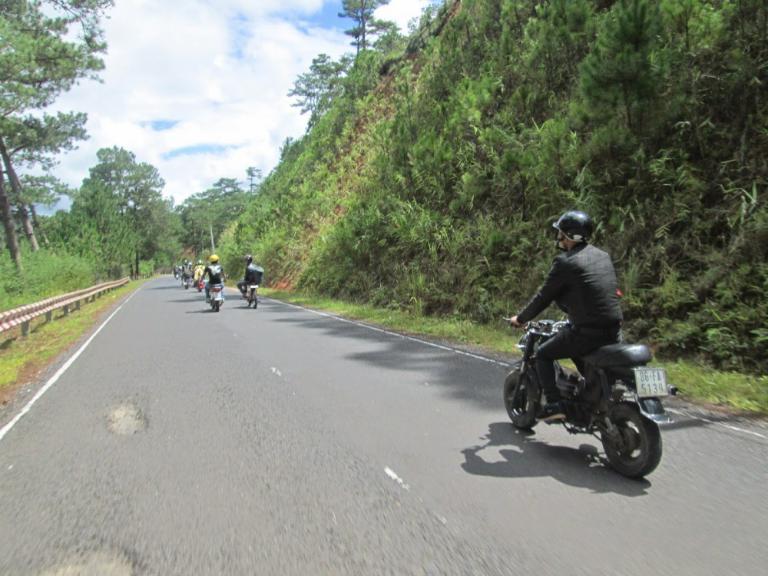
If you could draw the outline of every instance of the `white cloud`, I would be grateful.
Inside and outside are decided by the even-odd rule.
[[[403,31],[407,31],[409,22],[414,18],[419,18],[424,8],[431,4],[435,4],[435,0],[391,0],[389,4],[383,6],[376,11],[376,17],[382,19],[395,22]]]
[[[340,5],[340,0],[120,0],[104,24],[109,48],[101,83],[86,81],[58,100],[57,109],[87,111],[89,139],[79,145],[79,149],[62,156],[56,174],[72,186],[78,186],[96,161],[96,151],[103,147],[120,146],[134,152],[139,160],[156,166],[167,183],[165,193],[179,203],[189,195],[203,190],[223,176],[245,180],[245,168],[255,166],[267,174],[278,162],[280,144],[288,137],[297,137],[304,133],[307,117],[301,115],[287,95],[298,75],[308,69],[312,59],[323,52],[335,57],[350,51],[349,38],[339,30],[312,25],[312,16],[326,4]],[[430,0],[393,0],[377,12],[377,17],[393,20],[405,30],[409,20],[418,16]],[[215,145],[219,151],[184,155],[169,154],[177,149]],[[170,127],[161,131],[153,129],[151,122],[168,121]]]

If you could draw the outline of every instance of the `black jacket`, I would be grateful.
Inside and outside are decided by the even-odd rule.
[[[618,325],[623,318],[619,301],[617,277],[610,256],[605,252],[589,244],[580,244],[571,250],[558,255],[554,260],[548,276],[544,284],[523,310],[517,316],[519,322],[524,323],[531,320],[550,305],[553,301],[568,314],[571,323],[578,327],[610,327]]]
[[[256,265],[251,263],[247,265],[244,276],[244,282],[252,284],[262,284],[263,269]]]

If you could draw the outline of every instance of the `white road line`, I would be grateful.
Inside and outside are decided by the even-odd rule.
[[[403,488],[406,490],[410,489],[408,485],[404,483],[404,481],[392,470],[388,467],[385,467],[385,473],[392,479],[396,482]]]
[[[301,306],[277,300],[278,303],[301,310],[320,316],[351,324],[394,337],[402,338],[428,346],[436,348],[490,363],[510,368],[512,364],[502,361],[431,342],[414,337],[401,334],[373,326],[357,321],[344,318],[328,313],[322,312]],[[683,412],[671,409],[667,409],[668,412],[686,416],[720,426],[735,431],[756,436],[763,439],[768,439],[768,436],[752,431],[729,425],[712,421],[705,418],[696,416]]]
[[[59,369],[33,397],[11,421],[0,430],[0,441],[2,441],[6,434],[30,411],[32,407],[58,380],[77,359],[99,333],[123,307],[127,302],[131,300],[140,289],[128,297],[99,327],[88,339]]]
[[[383,329],[361,322],[348,319],[331,314],[315,310],[301,306],[277,300],[280,304],[301,310],[323,317],[365,328],[382,334],[412,341],[417,343],[464,356],[505,367],[512,367],[510,363],[468,352],[455,348],[439,344],[411,336],[406,335]]]
[[[752,435],[764,439],[768,439],[768,436],[755,432],[720,422],[717,422],[700,416],[696,416],[688,412],[671,408],[667,408],[666,411],[674,414],[691,418],[694,420],[702,421],[738,432]]]

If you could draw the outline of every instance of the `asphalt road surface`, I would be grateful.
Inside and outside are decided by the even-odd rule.
[[[768,569],[768,434],[763,427],[710,417],[706,420],[680,415],[663,431],[664,455],[661,465],[646,481],[628,481],[606,467],[598,440],[583,435],[570,436],[559,426],[539,425],[532,436],[516,433],[508,422],[500,397],[506,367],[500,363],[265,299],[254,312],[231,294],[220,313],[211,313],[196,290],[183,291],[173,279],[152,280],[132,296],[22,418],[9,428],[21,405],[3,415],[4,434],[0,440],[0,575],[370,575],[764,575]]]

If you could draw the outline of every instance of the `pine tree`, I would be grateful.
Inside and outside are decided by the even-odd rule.
[[[358,54],[367,48],[369,35],[374,35],[386,27],[385,23],[374,18],[374,13],[377,8],[389,4],[390,0],[343,0],[343,11],[337,15],[342,18],[351,18],[356,22],[355,26],[344,33],[354,38],[354,41],[350,44],[356,47],[356,53]]]
[[[106,8],[112,5],[112,0],[4,0],[0,5],[0,128],[0,146],[2,150],[3,178],[7,175],[12,193],[21,198],[20,181],[14,169],[8,142],[14,135],[17,125],[35,117],[39,111],[52,104],[61,93],[70,89],[79,79],[93,77],[104,67],[100,56],[106,49],[99,23]],[[0,193],[0,213],[6,232],[7,246],[16,265],[20,268],[21,260],[13,223],[5,221],[10,213],[10,201],[4,188]],[[34,248],[36,245],[31,222],[25,207],[21,206],[19,211],[24,223],[26,233]]]
[[[635,131],[642,122],[645,105],[653,98],[659,78],[652,65],[651,56],[656,45],[660,26],[660,17],[657,4],[648,0],[621,0],[611,9],[605,27],[599,35],[595,47],[582,64],[581,77],[581,88],[588,104],[595,110],[618,106],[622,109],[628,129]]]

